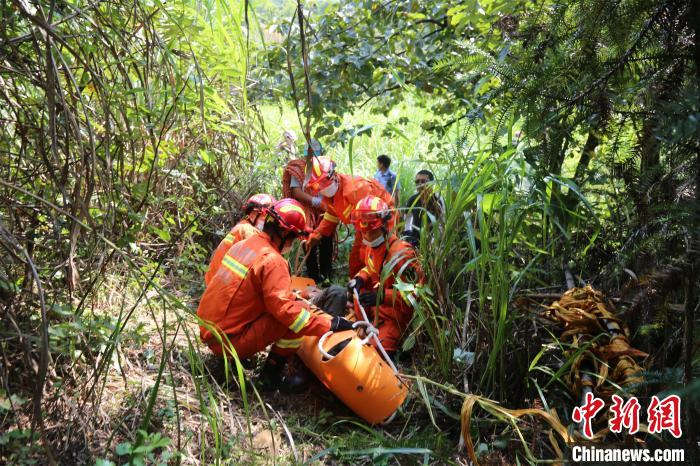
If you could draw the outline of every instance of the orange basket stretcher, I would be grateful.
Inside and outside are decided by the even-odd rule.
[[[305,364],[327,388],[360,417],[372,425],[390,422],[398,409],[405,401],[408,391],[408,385],[398,377],[398,371],[379,342],[376,329],[369,322],[355,292],[354,303],[361,311],[366,321],[355,322],[354,328],[364,327],[367,336],[363,339],[358,336],[355,330],[339,332],[329,332],[320,337],[306,337],[297,353]],[[374,338],[383,358],[370,342]]]

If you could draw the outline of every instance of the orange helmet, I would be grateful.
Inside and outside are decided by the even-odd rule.
[[[313,157],[311,171],[308,181],[306,183],[305,187],[315,194],[316,194],[328,187],[331,183],[335,173],[336,164],[329,157]]]
[[[275,199],[268,194],[260,193],[252,196],[244,203],[243,208],[245,214],[249,214],[253,211],[261,212],[265,208],[275,203]]]
[[[268,217],[273,219],[278,225],[282,229],[295,234],[305,236],[311,232],[311,228],[307,224],[306,215],[302,206],[298,201],[290,198],[285,198],[276,202],[264,210]]]
[[[362,231],[368,231],[377,229],[384,226],[391,217],[392,212],[388,204],[383,200],[376,196],[368,195],[361,199],[356,205],[351,214],[351,220],[354,225]]]

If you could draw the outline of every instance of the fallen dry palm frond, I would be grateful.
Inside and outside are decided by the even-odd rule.
[[[573,437],[561,422],[555,410],[546,411],[542,409],[529,408],[521,409],[508,409],[501,406],[494,401],[469,393],[465,398],[461,411],[461,435],[471,461],[478,466],[479,464],[470,432],[471,420],[475,405],[477,405],[492,415],[504,421],[509,421],[517,432],[526,452],[527,457],[533,462],[537,461],[525,442],[521,429],[517,424],[517,420],[524,416],[539,417],[550,425],[552,429],[548,436],[553,449],[559,459],[563,460],[562,450],[556,442],[555,433],[567,444],[573,442]]]
[[[533,463],[539,462],[530,450],[522,432],[523,427],[518,425],[518,420],[525,416],[537,417],[548,423],[551,429],[548,435],[552,448],[558,459],[563,461],[563,455],[562,450],[556,440],[555,432],[566,444],[571,444],[575,438],[561,422],[555,409],[546,410],[534,408],[514,409],[504,408],[495,401],[478,395],[463,393],[451,386],[444,385],[424,377],[403,374],[402,377],[437,387],[446,392],[464,399],[460,414],[461,440],[466,447],[470,460],[474,465],[479,466],[477,456],[471,436],[471,422],[475,404],[501,421],[509,422],[517,433],[529,460]]]
[[[561,340],[569,343],[568,357],[574,359],[570,366],[568,381],[573,392],[580,396],[586,385],[598,395],[608,398],[621,388],[628,388],[642,381],[642,368],[634,359],[648,356],[644,353],[631,347],[627,338],[627,330],[621,320],[615,316],[613,304],[605,299],[602,293],[589,286],[583,288],[573,288],[566,292],[545,311],[544,317],[564,325]],[[471,461],[479,465],[470,432],[472,416],[476,405],[496,418],[511,424],[523,444],[526,456],[533,462],[537,461],[527,444],[522,432],[523,426],[517,422],[524,416],[538,417],[551,427],[548,437],[554,454],[563,461],[562,449],[557,441],[557,437],[569,444],[580,436],[562,424],[555,410],[546,410],[533,408],[517,409],[504,408],[496,402],[473,394],[465,395],[461,411],[461,435]],[[602,438],[608,431],[604,429],[593,438]],[[593,372],[594,378],[588,377],[586,372]]]
[[[584,288],[573,288],[567,291],[544,312],[545,318],[564,324],[564,330],[561,335],[561,339],[571,344],[571,353],[576,358],[571,367],[568,377],[568,381],[573,393],[580,397],[584,386],[588,386],[601,396],[608,398],[621,388],[629,388],[635,384],[642,382],[642,368],[634,358],[645,358],[647,354],[632,347],[627,339],[628,331],[621,320],[614,314],[614,306],[611,301],[605,299],[602,293],[595,290],[589,285]],[[583,367],[593,372],[595,380],[582,374]],[[585,351],[578,351],[585,345],[589,345]]]

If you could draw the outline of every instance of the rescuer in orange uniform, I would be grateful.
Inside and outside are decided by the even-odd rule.
[[[348,284],[349,291],[358,290],[360,302],[367,312],[370,321],[374,321],[379,331],[379,338],[386,351],[392,356],[399,348],[400,341],[412,318],[413,310],[410,300],[415,300],[414,292],[404,293],[394,287],[399,277],[403,283],[418,285],[423,282],[423,275],[413,247],[408,243],[398,238],[388,227],[393,211],[384,200],[374,196],[367,196],[358,202],[352,214],[352,219],[357,230],[362,232],[364,245],[363,256],[364,266]],[[357,320],[362,319],[362,315],[356,315]]]
[[[309,248],[315,246],[322,236],[332,236],[340,221],[350,225],[352,212],[359,201],[366,196],[371,195],[380,198],[386,202],[388,206],[393,207],[392,197],[377,180],[356,176],[346,175],[335,172],[335,163],[327,157],[313,157],[311,172],[305,187],[314,194],[320,194],[326,198],[326,211],[320,223],[310,236],[308,243]],[[361,249],[363,236],[360,230],[356,228],[354,241],[349,256],[349,274],[352,278],[362,267]],[[386,225],[389,231],[394,227],[395,215],[392,210]]]
[[[259,233],[262,229],[264,218],[262,214],[263,209],[272,205],[276,200],[268,194],[261,194],[252,195],[243,206],[245,217],[238,222],[224,238],[213,253],[209,268],[205,275],[205,285],[208,285],[212,277],[216,274],[227,251],[234,244],[242,240]]]
[[[282,179],[282,191],[285,197],[296,199],[303,205],[311,228],[317,227],[324,212],[323,204],[324,198],[320,195],[312,196],[303,189],[307,162],[306,158],[292,159],[285,166]],[[321,237],[318,245],[306,250],[305,262],[308,277],[320,284],[331,281],[333,268],[334,237]],[[321,156],[323,152],[323,147],[317,139],[312,139],[304,146],[304,156],[308,157]]]
[[[319,336],[329,331],[348,330],[353,324],[341,317],[332,317],[316,308],[296,299],[290,288],[289,265],[282,255],[290,249],[295,239],[308,233],[304,211],[300,204],[292,199],[283,199],[263,210],[264,224],[263,231],[235,244],[227,251],[216,274],[212,278],[201,299],[197,313],[203,322],[200,328],[201,338],[216,355],[231,354],[231,345],[240,360],[264,350],[269,344],[273,345],[260,377],[263,389],[297,390],[294,380],[284,379],[283,372],[288,359],[300,347],[304,335]]]

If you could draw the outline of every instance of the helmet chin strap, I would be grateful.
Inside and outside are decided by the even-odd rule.
[[[277,245],[277,249],[281,252],[283,248],[286,241],[286,237],[285,236],[282,232],[280,227],[276,224],[274,228],[274,233],[276,237],[277,238],[270,238],[273,245]]]
[[[287,241],[287,239],[289,235],[286,235],[280,234],[280,240],[279,251],[282,252]]]
[[[278,228],[278,235],[280,239],[280,241],[278,249],[281,254],[283,252],[286,243],[290,238],[291,236],[292,240],[293,240],[295,236],[294,234],[290,233],[286,235],[282,234]]]

